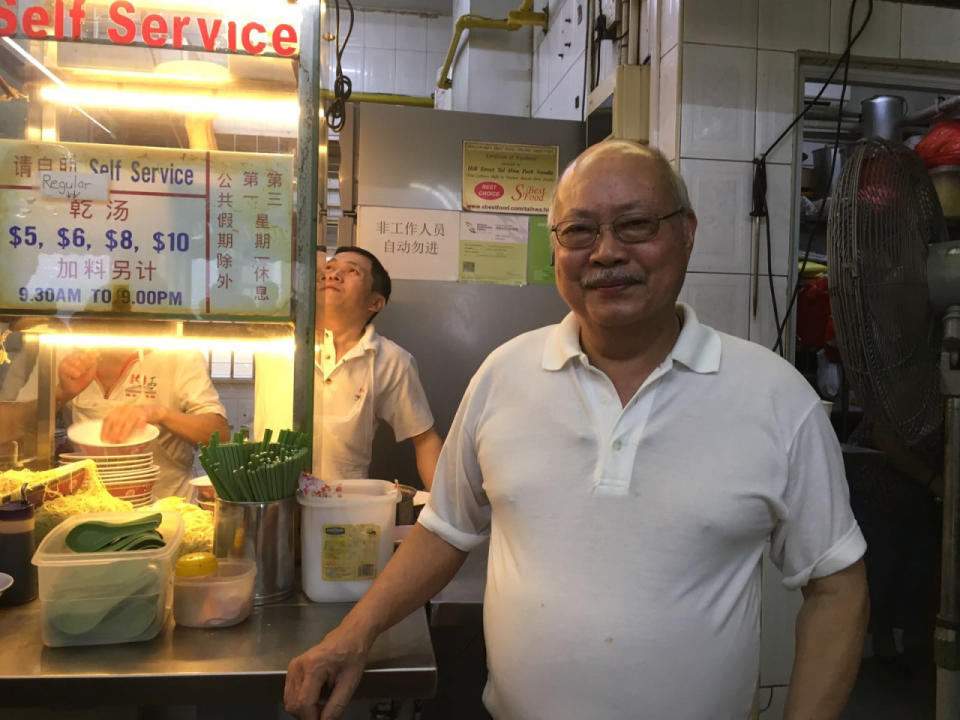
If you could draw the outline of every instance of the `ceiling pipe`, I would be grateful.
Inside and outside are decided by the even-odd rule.
[[[349,102],[401,105],[408,106],[427,107],[434,108],[434,101],[432,97],[425,97],[394,94],[364,93],[352,92],[349,98]],[[334,99],[334,93],[330,90],[320,90],[320,97],[324,99]]]
[[[463,30],[475,28],[515,31],[525,26],[547,27],[547,12],[532,12],[533,0],[523,0],[518,9],[508,13],[508,19],[494,19],[472,14],[466,14],[457,18],[453,36],[436,86],[441,89],[448,89],[452,87],[452,80],[448,77]]]
[[[901,126],[923,124],[960,110],[960,95],[958,95],[936,102],[931,106],[910,115],[905,116],[901,121]]]

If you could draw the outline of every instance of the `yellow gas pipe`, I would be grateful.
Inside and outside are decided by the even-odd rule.
[[[514,31],[526,26],[547,27],[547,12],[532,12],[533,0],[523,0],[519,8],[508,13],[508,19],[494,19],[472,14],[466,14],[459,17],[455,24],[455,30],[437,84],[438,88],[447,89],[452,87],[452,81],[448,77],[456,52],[462,32],[470,28],[497,29]]]

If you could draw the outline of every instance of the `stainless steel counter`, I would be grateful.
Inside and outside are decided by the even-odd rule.
[[[0,706],[13,706],[126,704],[199,704],[227,698],[232,702],[280,700],[288,661],[315,644],[345,616],[353,604],[314,604],[304,598],[255,608],[250,618],[235,627],[206,630],[175,626],[172,617],[153,641],[127,644],[47,649],[41,640],[39,600],[20,607],[0,608]],[[359,697],[429,698],[436,690],[437,670],[425,614],[421,608],[380,636],[372,648],[367,667],[355,696]]]

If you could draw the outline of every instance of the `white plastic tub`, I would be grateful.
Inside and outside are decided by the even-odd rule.
[[[343,491],[340,497],[320,497],[297,494],[301,509],[301,554],[303,591],[313,602],[345,602],[359,599],[386,564],[392,552],[395,521],[395,507],[401,496],[394,484],[383,480],[363,479],[339,481]]]

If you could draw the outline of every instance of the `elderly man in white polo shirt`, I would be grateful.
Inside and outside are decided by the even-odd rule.
[[[323,329],[318,331],[318,351],[316,360],[314,418],[314,473],[325,480],[368,477],[374,435],[380,419],[386,421],[393,429],[397,442],[412,439],[419,475],[425,487],[430,490],[442,442],[434,428],[434,420],[412,356],[397,344],[377,334],[371,321],[388,302],[391,291],[390,277],[375,255],[361,248],[340,247],[329,261],[319,254],[317,289],[319,308],[322,292],[323,312]]]
[[[366,654],[377,634],[431,598],[453,576],[470,549],[490,537],[484,618],[489,676],[483,700],[494,718],[516,720],[598,719],[745,720],[750,713],[759,671],[760,558],[767,543],[788,587],[801,587],[805,598],[796,625],[797,643],[786,718],[838,718],[856,676],[867,615],[863,538],[851,513],[838,443],[816,394],[790,365],[761,347],[703,326],[689,307],[677,303],[697,226],[682,181],[658,151],[613,140],[590,148],[568,167],[558,185],[550,215],[559,292],[573,311],[559,324],[524,334],[495,350],[472,378],[440,457],[430,502],[388,566],[339,627],[289,665],[285,693],[286,708],[301,718],[338,719],[362,674]],[[316,704],[324,684],[333,689],[325,706]]]

